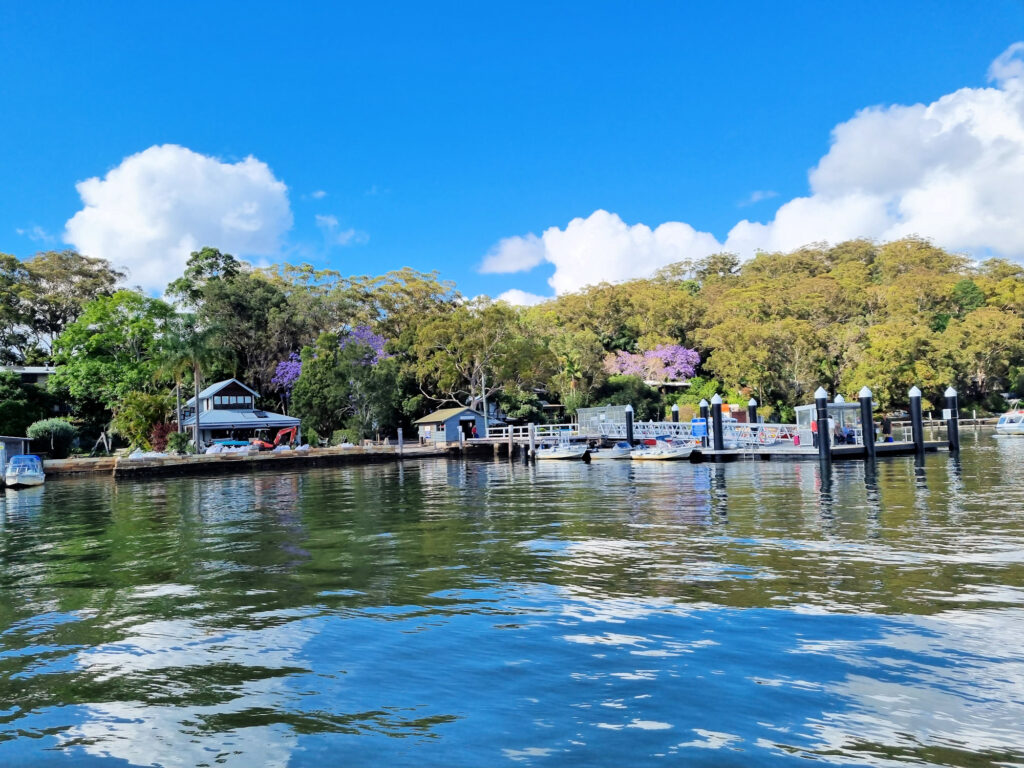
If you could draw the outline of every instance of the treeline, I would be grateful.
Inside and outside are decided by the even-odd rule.
[[[999,411],[1004,405],[1000,393],[1024,390],[1024,269],[1003,260],[973,262],[915,237],[884,244],[860,241],[759,255],[746,263],[729,253],[671,265],[648,279],[596,285],[528,309],[464,296],[437,276],[404,269],[378,277],[349,277],[304,265],[259,269],[210,247],[195,253],[161,300],[118,286],[125,278],[104,262],[69,252],[40,254],[25,261],[0,255],[0,351],[6,362],[56,364],[49,391],[85,427],[97,430],[110,421],[132,442],[145,445],[155,425],[172,419],[175,383],[190,395],[196,385],[234,376],[261,392],[264,407],[292,411],[320,436],[350,439],[393,431],[435,408],[489,400],[510,418],[533,421],[561,419],[583,405],[633,403],[640,419],[660,418],[673,403],[688,405],[719,390],[734,400],[756,397],[764,413],[783,420],[819,386],[850,397],[867,384],[883,409],[903,406],[908,388],[918,384],[933,403],[950,383],[960,390],[962,401]],[[0,384],[0,396],[10,399],[15,384],[7,377]],[[665,387],[682,379],[690,380],[690,388]]]

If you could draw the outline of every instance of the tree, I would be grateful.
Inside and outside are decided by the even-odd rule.
[[[24,263],[29,277],[22,288],[21,296],[25,309],[27,323],[45,349],[50,350],[55,339],[72,323],[80,317],[89,303],[100,297],[109,297],[115,292],[117,284],[125,278],[125,274],[112,268],[109,262],[103,259],[85,256],[71,250],[40,252]]]
[[[88,304],[79,318],[68,326],[54,342],[54,357],[58,369],[49,382],[51,389],[65,390],[75,404],[79,414],[87,418],[95,418],[114,411],[128,392],[149,390],[153,385],[155,370],[154,354],[159,339],[173,315],[172,308],[161,300],[150,298],[134,291],[122,290],[110,296],[101,297]]]
[[[155,426],[166,421],[171,407],[171,399],[167,393],[159,393],[151,394],[137,391],[129,393],[123,398],[113,419],[114,430],[127,439],[133,447],[148,449],[152,447],[150,438]]]
[[[59,418],[49,418],[34,423],[28,427],[26,433],[29,438],[35,441],[45,441],[49,443],[50,451],[53,458],[61,459],[66,458],[78,434],[77,428],[65,419]]]
[[[640,377],[625,375],[613,375],[595,392],[594,401],[596,406],[609,405],[630,405],[634,408],[635,418],[639,420],[662,419],[662,409],[661,398],[657,391],[645,384]]]
[[[35,385],[22,383],[18,374],[6,371],[0,371],[0,434],[16,436],[24,435],[28,426],[34,422],[45,418],[48,413],[52,412],[52,398],[46,391]]]
[[[191,369],[194,389],[194,410],[193,439],[197,450],[200,444],[199,399],[204,371],[216,364],[220,360],[223,353],[220,341],[224,331],[215,325],[203,325],[195,314],[183,313],[174,316],[167,324],[154,352],[156,370],[174,379],[179,389],[185,372]],[[179,430],[181,422],[179,414]]]
[[[961,320],[953,319],[938,341],[938,348],[949,356],[957,372],[957,379],[961,386],[967,386],[974,390],[973,394],[980,400],[986,398],[994,381],[1004,381],[1008,376],[1012,362],[1021,358],[1024,353],[1024,319],[994,307],[982,307],[969,313]]]

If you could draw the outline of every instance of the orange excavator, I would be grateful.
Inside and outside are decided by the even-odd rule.
[[[280,445],[287,445],[295,440],[297,433],[297,427],[292,426],[279,430],[272,443],[265,439],[265,432],[258,437],[251,438],[249,441],[250,445],[255,445],[261,450],[272,450]]]

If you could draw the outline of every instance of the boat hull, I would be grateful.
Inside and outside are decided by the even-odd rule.
[[[584,447],[581,448],[536,449],[534,456],[536,460],[578,460],[583,458],[588,450]]]
[[[7,487],[15,488],[32,487],[42,485],[45,480],[45,476],[29,475],[9,475],[5,476],[5,482]]]
[[[630,456],[633,460],[642,461],[671,461],[688,459],[692,451],[692,447],[687,447],[683,448],[659,448],[632,452]]]

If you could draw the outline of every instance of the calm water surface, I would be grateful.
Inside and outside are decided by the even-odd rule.
[[[0,765],[457,766],[667,765],[796,766],[811,760],[837,765],[1024,766],[1024,442],[969,434],[960,461],[942,455],[880,461],[873,476],[859,463],[836,465],[829,481],[813,463],[745,463],[723,466],[613,462],[525,466],[500,462],[438,460],[278,475],[113,484],[106,480],[52,481],[43,488],[5,494],[0,511]]]

